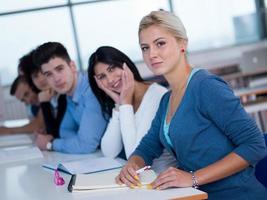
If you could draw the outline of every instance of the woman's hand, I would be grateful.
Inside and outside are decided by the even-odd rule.
[[[156,180],[151,183],[153,189],[164,189],[172,187],[191,187],[192,185],[192,177],[191,173],[189,173],[173,167],[171,167],[159,175],[156,179]]]
[[[121,80],[122,78],[122,89],[119,95],[118,93],[117,93],[109,89],[103,85],[101,81],[96,78],[98,77],[94,77],[99,88],[103,90],[107,95],[113,99],[115,103],[120,105],[123,104],[132,104],[132,102],[134,91],[134,77],[132,73],[126,64],[124,62],[123,66],[123,70]]]
[[[99,88],[105,92],[109,97],[113,99],[113,100],[116,104],[120,104],[120,99],[119,94],[118,94],[115,92],[105,87],[100,80],[99,81],[95,75],[94,77],[96,82]]]
[[[47,102],[51,101],[52,98],[55,94],[54,90],[50,88],[50,89],[43,91],[39,92],[38,95],[39,102]]]
[[[132,104],[133,97],[134,93],[134,78],[133,74],[126,64],[124,62],[123,66],[122,79],[122,90],[120,94],[120,104]]]
[[[120,184],[125,184],[129,187],[133,188],[135,186],[140,185],[139,178],[136,172],[136,170],[140,169],[140,168],[136,163],[129,161],[128,161],[124,167],[122,169],[119,174],[116,178],[116,183],[122,185]]]

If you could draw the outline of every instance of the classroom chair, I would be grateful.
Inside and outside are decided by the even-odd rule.
[[[257,163],[255,170],[255,174],[257,179],[267,188],[267,156],[265,156],[262,160]],[[264,136],[265,142],[267,147],[267,133],[265,133]]]

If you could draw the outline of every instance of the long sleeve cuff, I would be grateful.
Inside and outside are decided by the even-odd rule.
[[[129,119],[130,116],[134,116],[134,112],[133,107],[131,104],[123,104],[125,105],[121,105],[119,108],[119,114],[121,119]],[[131,120],[130,120],[131,122],[133,121]]]
[[[113,107],[112,114],[112,118],[115,120],[119,121],[119,111],[118,111],[114,108]]]

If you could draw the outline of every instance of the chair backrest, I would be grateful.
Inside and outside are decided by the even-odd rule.
[[[261,161],[257,163],[255,170],[255,174],[257,178],[265,187],[266,189],[267,187],[267,156],[265,157],[261,160]],[[267,134],[264,134],[264,136],[266,147],[267,145]]]
[[[267,148],[267,133],[263,134],[264,136],[266,146]]]

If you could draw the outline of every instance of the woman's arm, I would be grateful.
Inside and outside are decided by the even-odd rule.
[[[44,91],[42,91],[38,93],[38,97],[40,104],[40,108],[42,109],[43,115],[46,131],[49,134],[53,134],[51,135],[56,136],[57,127],[57,123],[55,113],[55,107],[54,109],[51,102],[54,95],[55,98],[56,96],[56,95],[54,91],[51,88]]]
[[[264,139],[261,132],[257,126],[257,125],[250,115],[246,112],[241,104],[240,99],[234,95],[233,91],[230,88],[224,81],[219,78],[211,78],[201,82],[199,85],[199,107],[200,113],[212,122],[217,127],[221,130],[221,131],[234,146],[232,152],[238,155],[248,162],[250,165],[254,165],[266,155],[266,149]]]
[[[51,101],[46,101],[40,102],[40,106],[42,110],[43,114],[43,116],[46,128],[46,132],[49,134],[53,135],[54,138],[58,138],[59,136],[59,128],[64,116],[66,110],[67,104],[66,95],[59,95],[57,99],[57,106],[55,107],[53,106]]]
[[[135,118],[134,113],[133,106],[128,104],[124,104],[126,105],[122,105],[119,107],[120,123],[121,136],[122,138],[126,156],[128,159],[137,146],[139,144],[140,140],[137,136],[137,130]],[[146,120],[147,119],[144,119],[144,124]],[[145,134],[144,132],[143,136]]]
[[[0,134],[7,134],[24,133],[32,133],[38,130],[39,129],[43,129],[44,127],[43,117],[42,114],[41,110],[39,110],[37,116],[32,119],[28,124],[18,127],[11,127],[13,128],[5,127],[0,127]]]
[[[105,87],[99,79],[95,78],[99,88],[100,88],[108,95],[113,99],[116,104],[120,105],[119,112],[114,108],[112,112],[112,117],[109,123],[101,142],[101,146],[103,154],[110,157],[116,157],[121,151],[124,145],[127,159],[133,151],[135,147],[132,146],[135,144],[136,139],[132,140],[135,136],[136,132],[135,126],[134,113],[132,107],[132,101],[134,90],[134,80],[132,72],[128,68],[125,63],[123,66],[122,79],[122,87],[121,92],[119,95],[111,90]],[[127,133],[124,137],[126,140],[126,144],[124,140],[123,142],[121,132],[124,130],[125,124],[127,128]],[[121,107],[126,107],[131,109],[126,109],[126,116],[120,114],[121,112]],[[127,139],[130,137],[130,140]],[[127,141],[131,141],[130,143]]]
[[[135,171],[146,165],[151,165],[154,158],[157,157],[162,154],[163,148],[159,137],[159,133],[162,119],[162,114],[164,107],[162,101],[161,103],[155,117],[152,122],[152,124],[148,132],[143,138],[140,143],[131,156],[125,166],[121,171],[119,175],[116,179],[117,183],[122,184],[120,183],[125,183],[126,185],[130,187],[138,185],[139,182]]]
[[[217,162],[195,172],[195,175],[199,185],[201,185],[213,182],[229,176],[234,174],[248,167],[249,163],[244,159],[242,157],[235,153],[230,153],[225,157]]]
[[[127,158],[130,156],[139,144],[142,138],[148,133],[149,129],[159,107],[160,102],[162,97],[167,91],[167,89],[162,87],[157,84],[152,84],[148,88],[143,97],[137,112],[139,113],[134,114],[133,105],[123,105],[119,107],[121,132]]]
[[[197,181],[197,185],[202,185],[216,181],[224,178],[234,174],[248,167],[248,162],[238,155],[234,153],[231,153],[222,159],[204,168],[198,170],[194,172],[195,180]],[[159,175],[155,181],[151,184],[153,189],[165,189],[171,187],[188,187],[193,186],[193,181],[192,174],[188,172],[178,169],[171,167]]]
[[[49,134],[53,134],[54,136],[54,132],[56,127],[56,119],[53,113],[53,108],[50,102],[49,101],[47,102],[42,102],[41,101],[40,106],[42,110],[45,124],[46,128],[46,132]]]
[[[101,140],[101,149],[104,156],[115,158],[121,151],[123,147],[120,128],[119,112],[115,110],[115,107],[112,112],[112,117],[109,122],[105,132]]]

